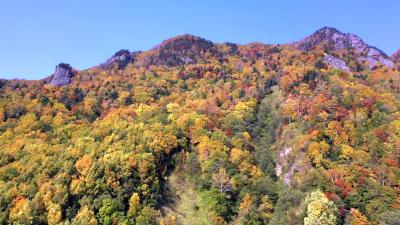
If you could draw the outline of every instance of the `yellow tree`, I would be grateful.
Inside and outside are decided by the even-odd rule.
[[[98,223],[98,222],[93,211],[87,206],[85,206],[81,208],[78,213],[72,221],[72,225],[97,225]]]
[[[261,214],[263,221],[267,224],[272,217],[273,210],[273,206],[270,200],[268,194],[261,199],[261,203],[258,208],[258,212]]]
[[[31,210],[30,201],[24,198],[20,197],[14,201],[14,206],[10,211],[9,219],[12,224],[32,224],[32,219],[33,219]]]
[[[140,198],[138,194],[139,193],[135,193],[137,192],[133,193],[129,201],[129,205],[128,216],[133,217],[133,218],[137,216],[140,211],[141,207],[140,202]]]
[[[347,218],[346,219],[346,225],[371,225],[371,224],[365,216],[360,212],[357,209],[351,208],[350,212]]]
[[[337,225],[337,218],[338,210],[334,203],[327,198],[324,193],[318,190],[309,194],[305,200],[307,215],[304,219],[304,225]]]
[[[322,142],[313,142],[309,145],[308,150],[308,156],[316,166],[320,166],[323,159],[323,155],[329,150],[329,145],[324,141],[320,141]]]

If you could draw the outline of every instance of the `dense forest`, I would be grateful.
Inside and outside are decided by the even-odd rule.
[[[240,45],[229,43],[216,44],[201,38],[189,35],[179,36],[165,41],[151,50],[140,52],[119,51],[102,65],[79,71],[66,64],[60,64],[53,75],[42,80],[0,80],[0,224],[79,224],[136,225],[220,224],[355,225],[400,224],[400,87],[399,56],[390,58],[377,49],[366,44],[353,35],[344,34],[332,28],[323,28],[311,36],[294,44],[274,45],[255,43]],[[344,36],[342,42],[330,39],[332,34]],[[355,39],[363,45],[353,45]]]

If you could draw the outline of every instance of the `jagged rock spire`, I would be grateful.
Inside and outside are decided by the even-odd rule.
[[[57,86],[61,86],[66,85],[70,83],[73,76],[72,67],[68,64],[64,63],[60,63],[60,64],[56,66],[55,72],[50,83],[52,85]]]

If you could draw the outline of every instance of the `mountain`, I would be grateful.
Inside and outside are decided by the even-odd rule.
[[[128,50],[121,50],[117,52],[103,63],[98,66],[102,69],[113,69],[111,68],[123,69],[130,64],[136,67],[141,67],[158,66],[162,65],[170,67],[201,63],[208,63],[213,60],[222,61],[228,57],[241,55],[246,58],[258,58],[267,56],[280,50],[277,46],[258,43],[252,43],[240,46],[236,44],[230,43],[216,44],[208,40],[193,35],[185,34],[168,39],[150,50],[142,52],[131,52]],[[382,51],[365,43],[362,39],[355,35],[350,33],[343,33],[332,27],[323,27],[311,35],[303,39],[292,44],[281,45],[284,46],[291,46],[305,52],[322,51],[324,55],[323,60],[324,63],[334,68],[346,71],[355,70],[357,71],[365,69],[370,70],[382,65],[392,68],[394,65],[393,61]],[[56,86],[61,86],[71,82],[72,75],[71,68],[61,66],[59,72],[56,68],[56,79],[52,83]]]
[[[341,50],[348,48],[354,48],[356,52],[363,53],[367,53],[373,48],[365,43],[362,39],[355,35],[350,33],[343,33],[336,29],[331,27],[323,27],[311,35],[293,44],[298,48],[305,51],[309,51],[319,47],[332,51],[336,51]],[[380,53],[385,56],[383,52]]]
[[[400,83],[399,69],[378,61],[373,67],[361,57],[389,60],[385,54],[354,35],[341,33],[337,29],[324,27],[302,41],[286,44],[251,43],[247,44],[215,43],[193,35],[185,35],[174,37],[147,51],[120,50],[102,63],[87,69],[77,70],[67,63],[58,64],[53,75],[41,80],[0,80],[0,224],[268,224],[399,224],[400,186],[400,101],[399,97]],[[398,65],[398,52],[390,59]]]
[[[297,48],[304,51],[308,51],[317,49],[321,49],[328,53],[333,53],[343,51],[347,51],[347,56],[354,57],[356,61],[362,64],[367,63],[370,70],[379,64],[382,64],[389,67],[393,67],[393,63],[390,59],[384,52],[377,48],[369,45],[364,42],[361,38],[354,34],[348,33],[343,33],[336,29],[331,27],[323,27],[311,35],[293,44]],[[349,51],[353,51],[350,54]]]

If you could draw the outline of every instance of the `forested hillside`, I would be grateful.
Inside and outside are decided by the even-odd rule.
[[[219,44],[191,35],[178,36],[163,42],[151,50],[140,52],[120,51],[101,65],[79,71],[64,63],[58,66],[54,74],[42,80],[0,80],[0,224],[113,224],[161,224],[165,225],[182,224],[328,224],[400,224],[400,78],[398,54],[390,58],[380,50],[365,43],[359,37],[325,27],[308,37],[294,44],[274,45],[255,43],[243,45],[228,43]]]

